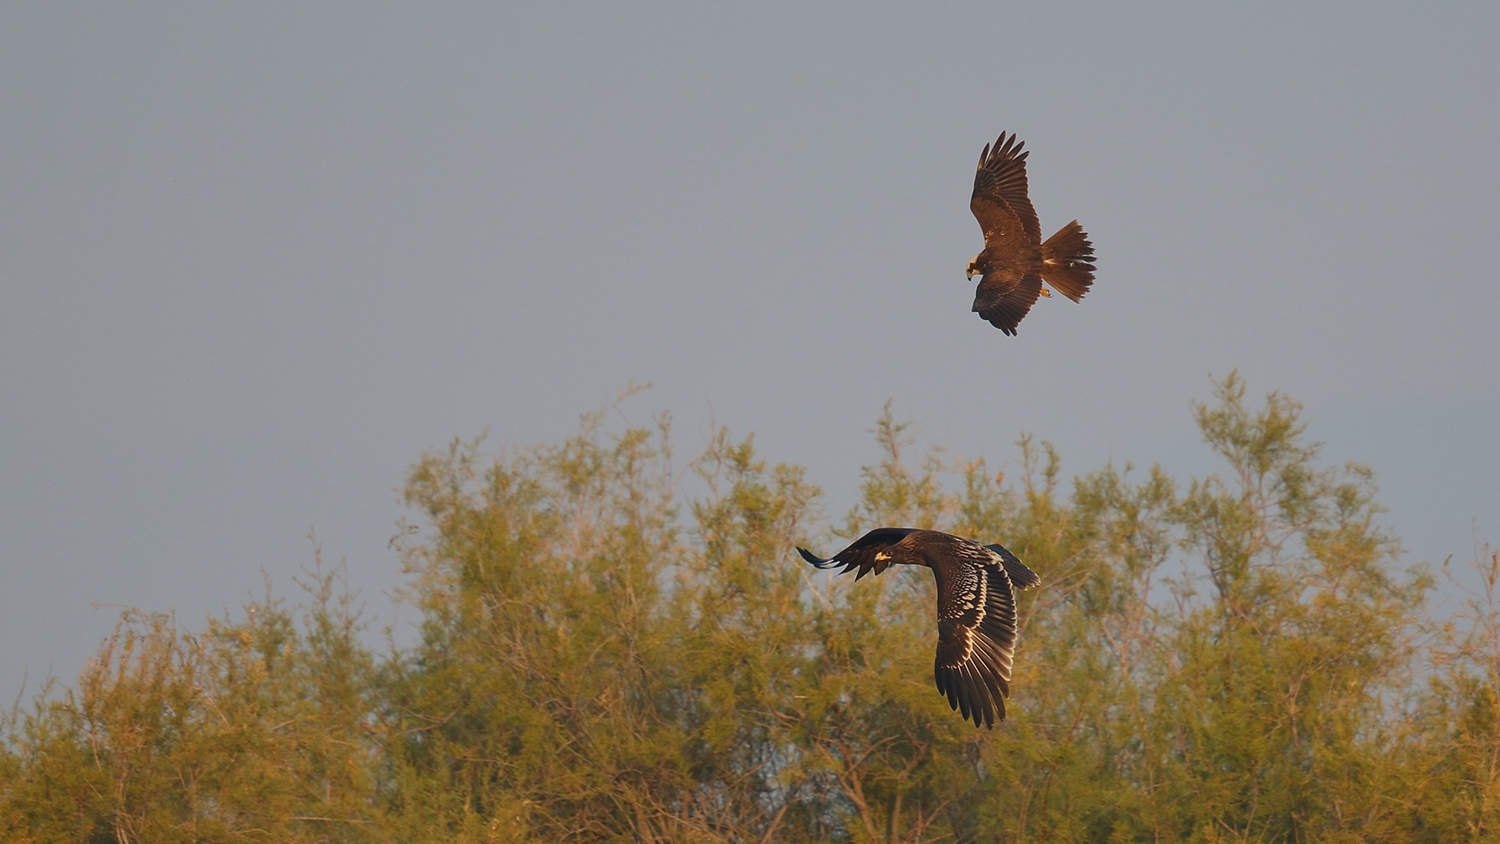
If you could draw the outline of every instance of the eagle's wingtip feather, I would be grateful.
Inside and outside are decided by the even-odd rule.
[[[825,569],[834,564],[834,560],[820,558],[800,546],[796,546],[796,549],[805,561],[820,569]]]

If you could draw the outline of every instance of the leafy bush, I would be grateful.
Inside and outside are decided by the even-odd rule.
[[[487,458],[476,441],[425,457],[412,469],[405,498],[418,518],[398,538],[422,627],[417,643],[379,658],[362,644],[360,615],[340,572],[313,566],[300,612],[269,595],[237,619],[211,618],[204,633],[183,632],[171,617],[129,612],[73,689],[46,692],[8,716],[0,759],[0,834],[12,841],[1069,841],[1479,840],[1495,834],[1500,786],[1500,554],[1480,561],[1489,589],[1442,624],[1427,617],[1428,574],[1399,568],[1397,540],[1378,527],[1372,474],[1361,466],[1325,467],[1305,437],[1297,403],[1273,393],[1259,409],[1245,406],[1243,382],[1231,375],[1194,417],[1226,473],[1180,485],[1162,471],[1107,466],[1064,485],[1053,449],[1022,439],[1017,478],[1007,481],[980,460],[953,465],[932,451],[912,462],[909,432],[886,411],[874,430],[883,458],[865,471],[859,502],[832,531],[801,468],[770,464],[724,430],[679,470],[666,421],[609,435],[595,414],[568,440]],[[798,563],[793,544],[831,545],[879,524],[933,527],[1008,545],[1044,578],[1025,596],[1010,718],[991,732],[966,726],[931,686],[934,595],[930,573],[904,569],[853,584]]]

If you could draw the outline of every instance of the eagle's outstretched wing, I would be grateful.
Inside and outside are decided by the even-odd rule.
[[[983,232],[987,248],[992,249],[1015,240],[1034,248],[1041,242],[1039,221],[1029,198],[1025,160],[1029,154],[1014,134],[1002,133],[993,146],[986,145],[979,159],[971,202],[971,209]]]
[[[821,569],[827,569],[839,565],[844,566],[840,573],[845,573],[857,569],[856,580],[872,572],[878,575],[895,562],[888,553],[885,557],[878,556],[882,551],[886,551],[915,530],[910,528],[879,528],[869,532],[844,549],[827,559],[819,558],[800,546],[796,549],[806,561]]]
[[[973,311],[1008,335],[1012,335],[1042,292],[1040,226],[1029,196],[1025,160],[1029,154],[1015,135],[1002,133],[993,145],[986,145],[979,159],[970,206],[984,234],[985,248],[981,254],[983,276],[976,290]]]
[[[1003,720],[1017,637],[1016,589],[1003,564],[985,548],[973,543],[962,543],[954,550],[963,563],[952,589],[939,589],[939,638],[934,669],[936,687],[963,716],[978,725],[992,726],[994,720]]]
[[[1015,335],[1018,324],[1024,318],[1040,296],[1042,289],[1042,277],[1017,270],[995,269],[985,274],[977,287],[973,311],[1008,335]]]

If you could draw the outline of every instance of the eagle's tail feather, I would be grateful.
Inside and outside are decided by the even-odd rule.
[[[1080,300],[1092,285],[1095,268],[1093,248],[1086,233],[1075,219],[1056,233],[1042,245],[1043,268],[1041,273],[1043,280],[1063,295],[1076,302]]]

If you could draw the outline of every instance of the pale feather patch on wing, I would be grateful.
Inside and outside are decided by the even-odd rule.
[[[1010,661],[1004,647],[986,633],[997,611],[1009,605],[1001,596],[1011,591],[1003,570],[990,561],[989,553],[974,547],[963,547],[958,556],[969,563],[939,612],[938,663],[933,671],[938,689],[966,719],[985,726],[995,723],[996,715],[1005,718],[1005,697],[1010,691]]]
[[[991,725],[996,716],[1004,717],[1004,697],[1008,695],[1014,644],[1014,607],[1013,588],[1003,568],[997,564],[990,551],[976,546],[957,548],[956,553],[966,564],[962,576],[940,607],[938,656],[935,667],[935,683],[963,716],[979,725]]]

